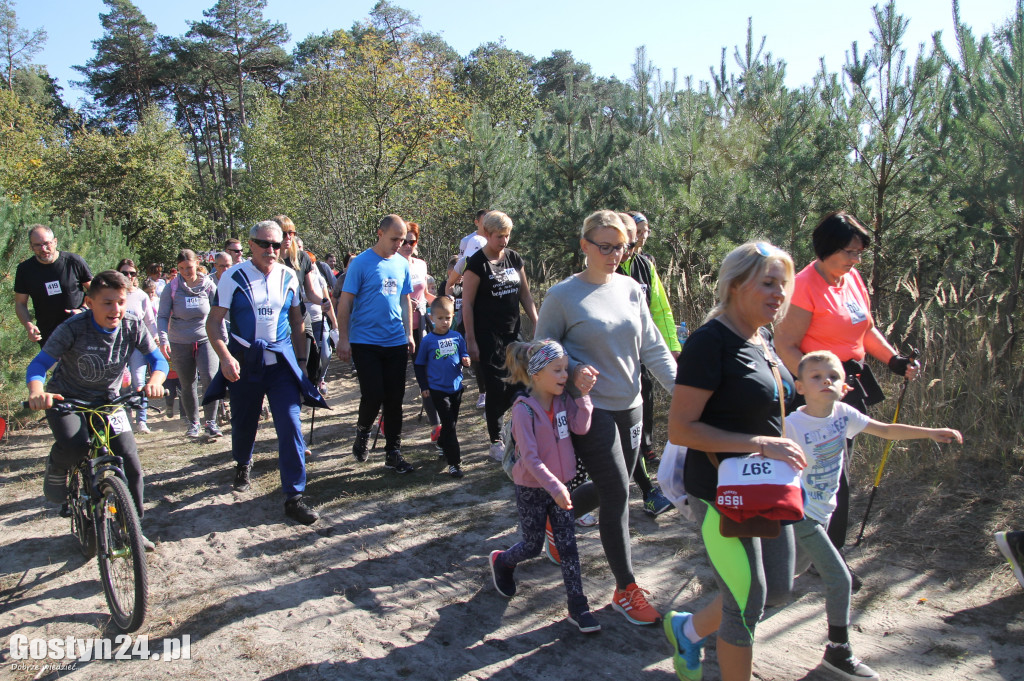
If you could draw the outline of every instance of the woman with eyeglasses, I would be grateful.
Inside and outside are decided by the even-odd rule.
[[[577,518],[599,507],[599,530],[605,555],[615,580],[611,604],[633,624],[653,625],[661,616],[646,600],[648,592],[637,585],[632,565],[628,521],[629,483],[639,455],[642,417],[640,373],[641,361],[667,390],[671,390],[675,377],[675,362],[651,317],[643,290],[636,281],[616,272],[629,247],[626,229],[616,212],[602,210],[589,215],[583,223],[580,242],[586,261],[586,269],[551,287],[544,299],[535,336],[559,341],[569,356],[570,380],[580,391],[592,387],[590,394],[594,407],[590,431],[584,435],[572,435],[575,453],[583,462],[591,480],[572,491],[572,506]],[[557,554],[549,536],[545,540],[545,553],[556,563]]]
[[[206,328],[206,323],[217,288],[211,277],[200,274],[197,254],[189,249],[181,249],[177,257],[177,274],[167,285],[161,295],[157,319],[160,349],[175,368],[181,384],[180,394],[182,417],[188,422],[187,437],[195,439],[202,435],[199,417],[199,396],[197,378],[201,376],[204,387],[208,386],[219,368],[219,360],[209,341]],[[214,401],[203,406],[206,434],[213,439],[223,434],[215,420],[219,401]]]
[[[420,236],[420,228],[417,222],[407,222],[408,230],[399,250],[399,254],[409,262],[412,291],[410,298],[413,308],[412,330],[417,353],[426,328],[428,304],[436,297],[428,291],[428,269],[425,261],[415,256],[418,250],[417,246]],[[440,433],[440,420],[430,397],[420,397],[431,428],[431,440],[436,442]]]
[[[158,336],[156,313],[150,298],[139,286],[139,271],[132,259],[122,259],[117,266],[117,270],[127,278],[129,285],[127,292],[127,312],[134,315],[142,321],[155,341]],[[129,367],[132,389],[136,391],[146,384],[146,376],[148,364],[146,358],[140,351],[136,350],[129,358]],[[142,406],[136,411],[136,422],[135,433],[147,433],[151,432],[147,424],[147,401],[143,398]]]
[[[501,418],[511,405],[516,387],[506,382],[508,374],[505,368],[506,347],[519,338],[521,328],[520,305],[535,326],[537,321],[537,312],[524,269],[523,258],[508,246],[513,223],[510,217],[501,211],[490,211],[484,216],[481,224],[487,235],[487,243],[467,260],[463,280],[463,317],[468,351],[472,360],[480,363],[479,371],[483,372],[486,391],[485,417],[490,443],[489,456],[501,461],[505,446],[501,439]]]
[[[870,243],[870,233],[859,220],[847,212],[841,211],[827,214],[812,232],[812,243],[816,258],[796,275],[792,303],[784,319],[777,325],[776,340],[779,356],[793,373],[805,353],[817,350],[831,350],[843,363],[850,390],[842,400],[865,414],[870,406],[885,398],[865,359],[869,355],[886,364],[893,373],[913,379],[920,368],[917,362],[899,353],[884,337],[875,325],[870,308],[870,296],[856,265],[862,261]],[[843,548],[846,539],[849,511],[848,463],[844,463],[835,510],[828,526],[829,538],[837,549]],[[851,571],[855,592],[861,587],[860,579]],[[848,462],[853,450],[853,441],[848,441],[849,453],[843,462]]]
[[[702,651],[706,638],[717,631],[718,662],[722,681],[749,681],[752,673],[754,632],[767,600],[787,592],[793,576],[792,544],[776,543],[770,551],[762,551],[762,538],[723,537],[716,501],[719,460],[755,453],[803,469],[807,463],[799,445],[783,435],[782,402],[796,393],[791,373],[778,362],[767,327],[785,314],[793,287],[794,267],[790,255],[766,242],[742,244],[725,257],[719,272],[716,303],[702,326],[690,335],[679,357],[669,417],[669,440],[688,448],[684,469],[684,481],[720,595],[696,614],[667,612],[663,627],[674,648],[674,666],[679,679],[702,679]]]

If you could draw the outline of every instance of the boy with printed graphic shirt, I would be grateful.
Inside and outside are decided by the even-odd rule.
[[[128,280],[120,273],[108,269],[92,279],[87,296],[90,308],[61,323],[53,332],[27,368],[26,377],[30,409],[47,409],[46,418],[54,437],[44,481],[44,493],[49,502],[62,503],[66,499],[66,474],[89,450],[89,433],[84,414],[58,412],[51,407],[67,398],[93,402],[114,399],[120,390],[123,373],[135,349],[144,354],[152,373],[143,389],[149,398],[162,397],[164,379],[168,366],[144,322],[134,315],[127,314]],[[133,433],[125,410],[121,407],[108,418],[113,436],[110,442],[112,454],[122,458],[125,476],[140,520],[143,516],[143,474]],[[44,386],[46,372],[56,365],[48,385]],[[145,537],[143,541],[146,551],[153,551],[154,545]]]
[[[937,442],[962,442],[962,435],[957,430],[925,428],[901,424],[886,424],[876,421],[840,400],[849,388],[845,381],[845,373],[839,358],[830,351],[817,351],[804,355],[798,367],[797,392],[803,395],[807,404],[786,417],[786,436],[798,443],[805,454],[808,464],[802,472],[801,480],[805,496],[804,519],[794,524],[793,529],[799,551],[805,562],[813,562],[826,588],[826,608],[829,641],[822,664],[848,679],[879,679],[878,675],[853,655],[848,636],[851,583],[851,577],[843,559],[825,534],[829,519],[835,508],[847,439],[861,432],[891,440],[931,439]],[[807,565],[797,565],[797,572],[801,572]]]
[[[441,431],[437,441],[448,464],[448,473],[454,478],[462,478],[460,445],[455,431],[463,394],[462,379],[462,367],[470,364],[467,346],[461,334],[451,329],[454,316],[454,302],[446,296],[440,296],[431,301],[430,318],[435,328],[422,339],[415,362],[414,368],[422,396],[431,398],[437,411],[441,426]]]

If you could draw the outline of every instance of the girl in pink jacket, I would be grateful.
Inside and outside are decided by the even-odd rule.
[[[516,445],[517,460],[512,471],[523,540],[505,551],[495,550],[490,555],[490,565],[494,584],[499,593],[510,598],[516,593],[516,585],[513,575],[516,564],[540,554],[543,547],[546,521],[550,520],[556,547],[560,553],[563,578],[568,597],[569,621],[585,633],[598,632],[601,626],[591,612],[582,588],[580,563],[575,538],[575,522],[570,496],[564,483],[574,478],[576,462],[569,433],[584,434],[589,430],[592,410],[590,398],[585,392],[575,401],[564,393],[568,377],[568,358],[560,344],[550,339],[526,343],[511,343],[507,350],[506,365],[510,382],[528,385],[530,395],[517,397],[511,409],[512,432]]]

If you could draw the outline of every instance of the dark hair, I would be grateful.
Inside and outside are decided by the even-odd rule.
[[[106,270],[95,275],[90,284],[89,289],[89,296],[94,296],[104,289],[127,291],[130,285],[127,278],[119,272],[114,270]]]
[[[819,260],[823,260],[846,247],[855,236],[861,241],[863,248],[868,248],[870,244],[870,236],[866,227],[852,215],[845,211],[835,211],[824,216],[812,233],[812,243],[815,254]]]
[[[163,268],[163,265],[159,263],[151,263],[147,268],[147,274],[153,274],[157,272],[162,272]]]
[[[433,313],[440,311],[454,312],[454,301],[447,296],[436,296],[430,304],[430,311]]]
[[[120,260],[116,267],[116,270],[119,271],[126,265],[127,265],[137,270],[135,263],[132,259],[128,258]]]
[[[335,257],[333,253],[328,253],[324,258],[325,261],[331,258],[331,257]]]
[[[343,261],[343,265],[347,268],[351,260],[359,254],[350,251],[346,252],[342,259]]]
[[[190,249],[180,249],[175,262],[178,263],[189,261],[198,261],[198,257],[195,252]]]
[[[486,209],[481,209],[477,211],[476,215],[476,219],[480,218],[488,212],[490,212]]]

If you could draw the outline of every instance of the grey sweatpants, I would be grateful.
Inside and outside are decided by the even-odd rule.
[[[205,387],[209,386],[213,376],[219,368],[219,359],[208,341],[202,341],[197,344],[187,343],[170,343],[171,351],[171,362],[178,375],[181,386],[180,395],[182,416],[191,424],[199,424],[199,405],[201,401],[197,384],[197,371]],[[215,401],[203,406],[205,422],[214,421],[219,401]]]

